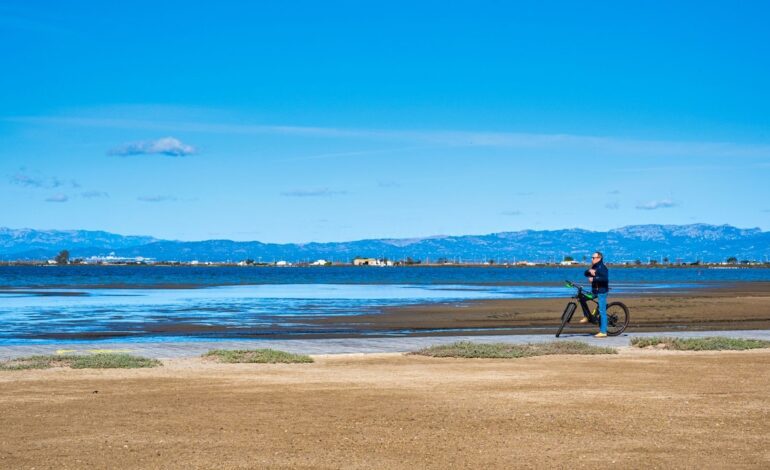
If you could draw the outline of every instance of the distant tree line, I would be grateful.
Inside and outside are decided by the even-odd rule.
[[[67,250],[63,250],[59,252],[59,253],[54,259],[55,263],[61,265],[65,265],[69,263],[70,255],[69,251]]]

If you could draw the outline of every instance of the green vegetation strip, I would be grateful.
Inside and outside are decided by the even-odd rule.
[[[98,369],[119,368],[123,369],[156,367],[162,365],[160,361],[132,355],[115,353],[101,353],[90,355],[38,355],[0,361],[0,370],[13,370],[46,369],[56,367],[69,367],[75,369],[84,369],[89,368]]]
[[[212,350],[206,353],[203,357],[213,359],[219,362],[228,363],[312,363],[313,359],[306,355],[295,354],[277,350],[269,349],[255,349],[253,350]]]
[[[416,351],[411,354],[435,357],[478,358],[518,358],[549,355],[580,355],[613,354],[618,352],[613,348],[593,346],[579,341],[564,341],[543,343],[515,344],[494,343],[488,344],[463,341],[445,345],[438,345],[429,347]]]
[[[719,337],[687,338],[665,337],[636,337],[631,339],[631,345],[640,348],[653,347],[655,348],[677,350],[701,351],[708,350],[744,350],[770,347],[770,341],[750,339]]]

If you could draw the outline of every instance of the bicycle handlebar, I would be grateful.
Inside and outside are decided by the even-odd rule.
[[[565,280],[565,286],[570,288],[574,288],[578,290],[578,291],[582,291],[583,289],[583,287],[579,285],[577,285],[571,281],[567,280]]]
[[[591,292],[585,292],[583,286],[577,285],[572,282],[568,280],[565,280],[566,287],[575,288],[577,291],[576,297],[584,296],[588,300],[596,302],[596,295]]]

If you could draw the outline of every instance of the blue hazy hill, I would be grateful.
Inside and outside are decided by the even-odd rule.
[[[483,235],[447,236],[407,239],[376,239],[345,242],[290,244],[272,244],[255,241],[239,242],[229,240],[183,241],[159,240],[152,237],[124,236],[98,231],[41,231],[29,229],[16,230],[0,228],[0,256],[4,259],[49,259],[63,249],[69,250],[72,257],[104,256],[111,253],[123,257],[142,257],[171,261],[237,261],[249,258],[266,262],[282,260],[294,262],[322,259],[346,262],[357,256],[384,258],[399,260],[410,257],[416,260],[484,261],[491,259],[498,261],[560,261],[565,256],[572,256],[577,260],[596,249],[604,251],[608,259],[616,262],[667,258],[671,261],[721,261],[733,256],[741,260],[766,260],[770,255],[770,232],[764,232],[757,228],[742,229],[727,225],[692,224],[688,225],[642,225],[622,227],[605,232],[576,229],[505,232]]]
[[[102,252],[106,250],[116,250],[144,245],[157,241],[157,239],[147,236],[125,236],[102,231],[12,229],[0,227],[0,254],[6,258],[14,258],[17,254],[23,258],[47,257],[51,252],[57,252],[62,249],[67,249],[75,253],[82,251],[90,252],[94,250]]]

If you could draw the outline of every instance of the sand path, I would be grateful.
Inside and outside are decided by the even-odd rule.
[[[314,365],[219,365],[195,359],[169,360],[163,368],[144,370],[50,370],[0,373],[0,468],[486,468],[541,467],[586,468],[600,466],[647,468],[767,468],[770,464],[770,351],[683,353],[624,349],[616,356],[556,356],[511,360],[475,360],[439,359],[391,354],[318,356]]]

